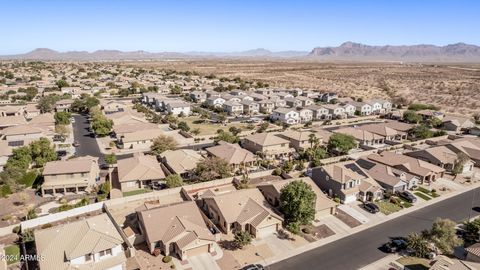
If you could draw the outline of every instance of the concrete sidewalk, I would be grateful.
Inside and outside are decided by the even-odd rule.
[[[401,257],[400,255],[396,254],[391,254],[379,260],[364,267],[359,269],[360,270],[388,270],[393,268],[391,265],[392,262],[395,261]]]

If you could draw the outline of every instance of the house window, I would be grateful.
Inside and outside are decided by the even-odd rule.
[[[99,253],[100,257],[106,256],[108,255],[112,255],[112,251],[111,249],[107,249],[107,250],[100,251]]]
[[[89,254],[85,255],[85,261],[88,262],[92,260],[92,254]]]

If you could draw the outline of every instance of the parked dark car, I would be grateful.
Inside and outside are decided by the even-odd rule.
[[[264,270],[264,267],[262,265],[258,264],[250,264],[252,265],[248,265],[241,269],[244,270]]]
[[[383,248],[386,252],[391,253],[399,252],[400,251],[406,249],[407,245],[407,242],[403,239],[394,239],[384,245]]]
[[[402,191],[397,193],[399,197],[400,197],[407,201],[407,202],[414,203],[417,201],[417,198],[411,193],[407,191]]]
[[[368,202],[363,205],[364,209],[373,214],[378,213],[380,211],[379,207],[375,204],[370,202]]]

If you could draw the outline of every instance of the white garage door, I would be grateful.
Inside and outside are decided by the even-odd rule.
[[[261,228],[258,230],[258,234],[257,237],[260,238],[266,237],[271,235],[275,233],[276,231],[276,224],[273,225]]]

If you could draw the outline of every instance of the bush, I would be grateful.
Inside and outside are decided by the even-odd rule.
[[[334,198],[334,202],[339,203],[341,202],[340,198],[336,197]]]
[[[0,187],[0,197],[6,198],[7,196],[8,198],[8,195],[12,194],[12,191],[10,186],[6,184],[5,184]]]
[[[166,257],[165,255],[162,259],[162,262],[166,263],[170,263],[172,261],[172,257],[167,255]]]
[[[282,174],[282,169],[280,168],[276,168],[273,172],[272,174],[278,176]]]
[[[297,222],[291,222],[287,224],[286,229],[290,232],[294,234],[298,234],[300,231],[300,224]]]
[[[18,234],[20,231],[20,226],[15,226],[12,230],[13,233]]]
[[[41,228],[44,229],[50,228],[54,226],[50,223],[47,223],[43,225],[42,224]]]
[[[23,177],[20,179],[19,183],[26,186],[27,187],[32,187],[37,177],[37,173],[35,171],[31,171],[26,173],[25,173]]]

